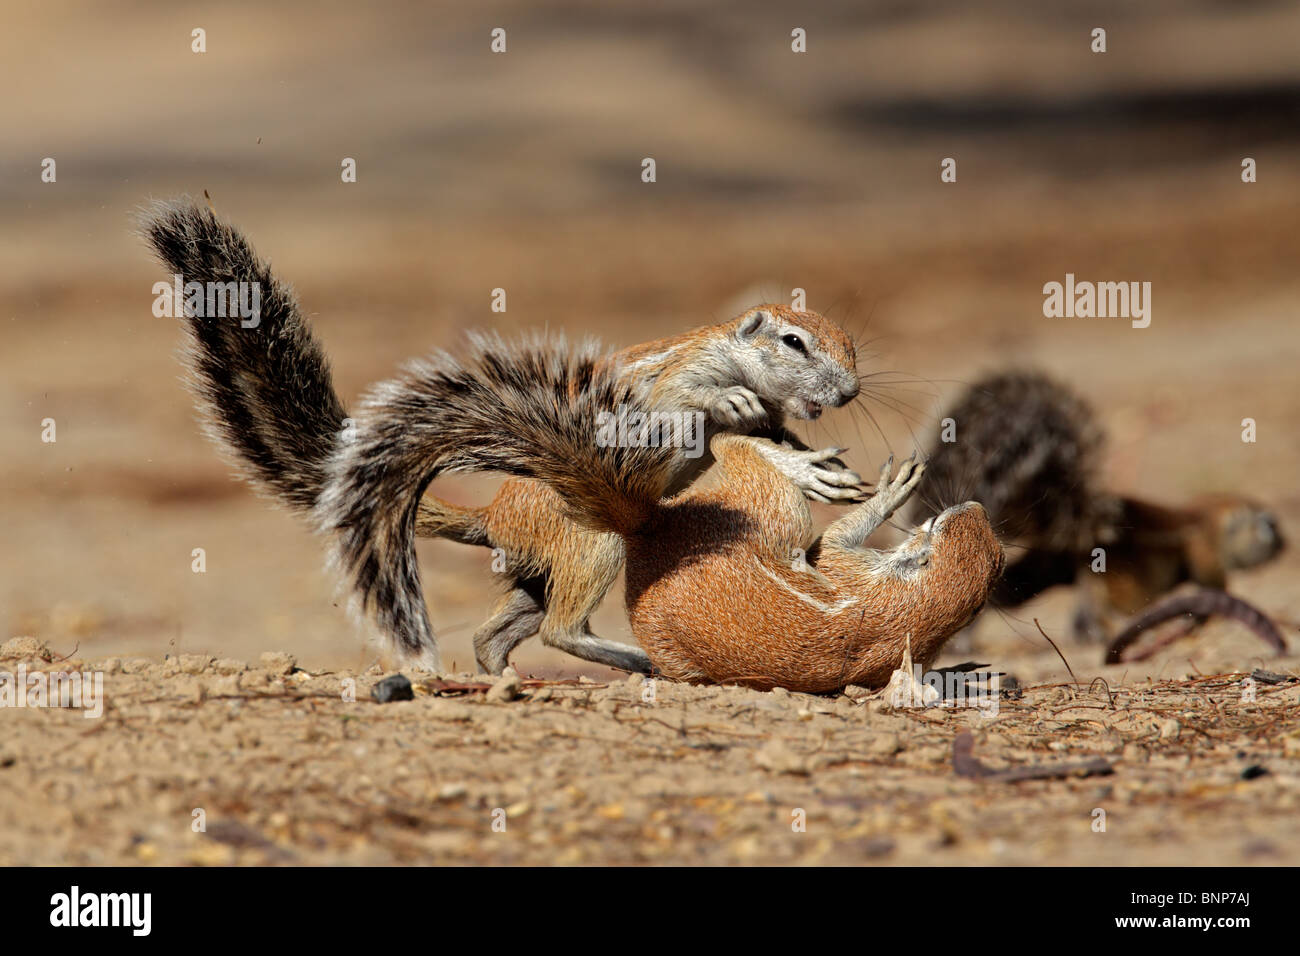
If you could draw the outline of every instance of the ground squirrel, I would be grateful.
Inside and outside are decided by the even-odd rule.
[[[666,496],[677,468],[674,449],[641,443],[599,444],[593,439],[601,412],[620,407],[649,409],[651,387],[621,373],[596,348],[542,339],[520,345],[483,335],[463,361],[445,353],[412,365],[402,376],[373,388],[356,412],[356,440],[339,445],[317,507],[321,527],[337,540],[339,563],[353,579],[361,604],[391,608],[392,628],[404,643],[418,647],[424,608],[415,564],[414,529],[420,496],[430,480],[447,471],[493,470],[543,480],[561,499],[571,519],[586,528],[620,535],[626,547],[630,626],[658,672],[675,679],[826,692],[852,684],[881,687],[899,666],[907,649],[923,667],[935,659],[945,640],[977,613],[1003,566],[1003,553],[980,504],[968,502],[942,512],[891,552],[867,550],[861,544],[907,499],[926,467],[909,458],[891,480],[892,460],[884,466],[873,497],[814,537],[806,497],[773,463],[769,439],[718,433],[710,442],[723,476],[718,486]]]
[[[956,441],[934,441],[926,476],[913,499],[909,517],[921,521],[947,501],[971,498],[981,501],[1009,551],[1009,565],[991,600],[1008,607],[1026,601],[1050,586],[1080,581],[1084,586],[1073,627],[1077,636],[1097,640],[1109,635],[1115,614],[1133,614],[1183,582],[1222,589],[1228,572],[1262,563],[1277,554],[1283,544],[1276,520],[1266,509],[1237,494],[1204,495],[1183,507],[1170,507],[1108,492],[1100,481],[1105,435],[1089,405],[1065,386],[1035,371],[993,373],[971,385],[941,418],[952,420]],[[1091,573],[1093,548],[1104,548],[1105,573]]]
[[[185,200],[155,205],[143,218],[142,233],[166,266],[189,283],[257,282],[262,306],[255,327],[185,313],[190,342],[184,358],[209,433],[258,489],[302,512],[314,510],[324,484],[326,463],[351,432],[326,360],[288,287],[278,282],[241,234],[207,210]],[[754,432],[772,439],[760,447],[769,460],[816,501],[860,500],[860,479],[836,457],[842,449],[810,450],[782,427],[784,415],[815,419],[825,406],[842,406],[860,391],[853,343],[837,326],[817,314],[768,304],[751,309],[734,320],[625,350],[601,360],[618,378],[640,383],[646,412],[690,417],[704,427],[691,435],[695,457],[680,445],[668,445],[665,493],[680,491],[712,463],[709,440],[723,430]],[[476,658],[485,669],[499,673],[513,647],[532,634],[581,658],[630,670],[647,671],[651,663],[641,649],[595,637],[586,624],[623,565],[622,539],[574,525],[558,495],[542,483],[511,479],[487,508],[460,508],[431,498],[419,508],[415,532],[504,549],[509,592],[475,637]],[[423,603],[403,599],[419,586],[418,570],[393,551],[394,564],[370,566],[368,589],[380,628],[405,659],[437,671],[441,664]],[[405,531],[385,526],[374,529],[389,542]],[[424,473],[423,465],[411,463],[413,479]]]

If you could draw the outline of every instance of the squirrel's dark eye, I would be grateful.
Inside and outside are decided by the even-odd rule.
[[[788,334],[781,337],[782,343],[801,354],[807,354],[807,349],[802,339],[796,335],[792,334]]]

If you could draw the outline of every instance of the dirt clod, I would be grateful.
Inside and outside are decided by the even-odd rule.
[[[28,636],[18,636],[5,641],[0,647],[0,659],[37,659],[49,662],[52,658],[52,654],[46,645],[35,638]]]
[[[517,674],[508,669],[496,681],[486,694],[486,701],[493,703],[502,703],[512,701],[519,697],[522,687],[522,682]]]
[[[398,701],[408,701],[414,699],[414,692],[410,680],[401,674],[395,674],[376,683],[371,689],[371,697],[380,703],[386,703]]]

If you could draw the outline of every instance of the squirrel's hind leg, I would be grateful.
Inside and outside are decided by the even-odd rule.
[[[537,633],[545,616],[545,610],[539,598],[524,587],[518,585],[502,598],[495,608],[492,615],[474,634],[473,643],[477,663],[481,669],[491,674],[500,674],[507,665],[509,656],[520,643]]]
[[[590,630],[587,621],[613,585],[623,564],[624,550],[622,540],[614,535],[573,532],[560,539],[561,551],[547,556],[556,558],[538,573],[515,577],[512,589],[499,603],[490,618],[474,635],[475,656],[481,668],[498,675],[508,663],[509,656],[521,642],[538,633],[544,644],[585,660],[632,672],[650,673],[651,661],[639,648],[596,637]],[[509,563],[514,566],[523,562],[512,552]]]
[[[585,623],[579,628],[552,629],[543,624],[541,636],[544,643],[578,658],[628,672],[647,674],[652,672],[652,665],[647,655],[639,648],[598,637],[591,632]]]
[[[688,501],[696,494],[721,501],[726,507],[747,516],[747,535],[756,553],[783,563],[789,561],[794,554],[807,548],[812,540],[812,518],[802,489],[786,475],[773,459],[773,454],[782,451],[768,439],[722,433],[712,438],[711,449],[724,476],[716,491],[688,492],[674,500]],[[690,534],[691,528],[683,528],[679,533]]]
[[[583,532],[566,523],[564,533],[555,542],[546,574],[545,604],[546,615],[539,630],[543,643],[584,660],[631,672],[650,673],[650,660],[639,648],[595,636],[590,630],[589,619],[613,586],[625,561],[625,546],[623,540],[615,534]]]

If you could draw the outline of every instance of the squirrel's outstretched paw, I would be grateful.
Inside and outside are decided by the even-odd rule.
[[[914,452],[898,466],[898,470],[891,480],[894,459],[892,454],[882,468],[873,499],[883,516],[891,514],[907,500],[922,478],[927,464],[917,459],[917,453]]]
[[[817,451],[797,452],[793,454],[802,456],[807,469],[799,478],[792,477],[809,499],[826,503],[847,503],[863,500],[862,479],[857,473],[849,469],[839,457],[846,449],[833,447]]]
[[[802,491],[807,498],[824,503],[844,503],[859,499],[862,495],[860,475],[844,467],[841,461],[838,468],[830,464],[844,449],[830,448],[819,451],[794,449],[769,442],[755,443],[755,448],[778,470]]]

